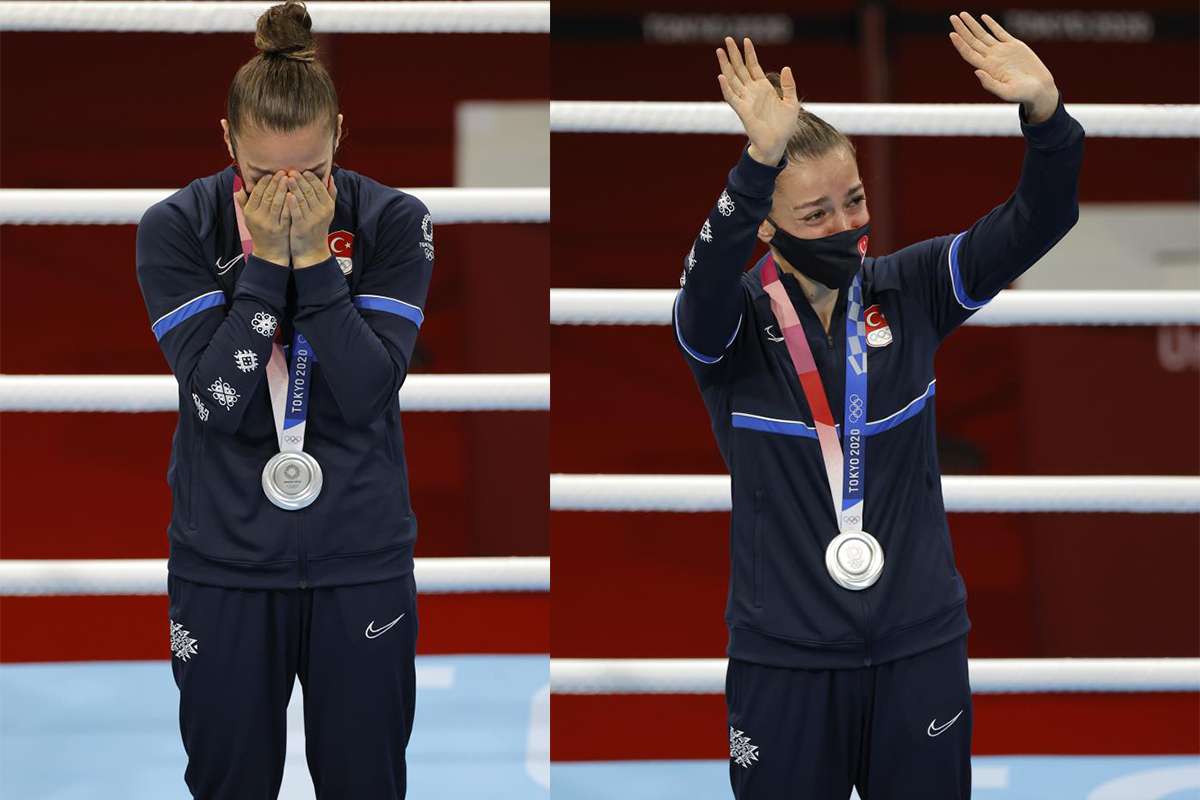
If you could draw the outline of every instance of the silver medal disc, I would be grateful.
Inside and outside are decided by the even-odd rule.
[[[323,477],[320,465],[310,454],[303,452],[279,452],[267,462],[262,475],[263,490],[270,501],[278,507],[287,510],[297,510],[310,505],[318,496],[322,487]]]
[[[846,531],[835,537],[828,546],[826,552],[826,564],[829,574],[838,585],[850,590],[860,590],[870,587],[878,580],[884,565],[884,554],[881,546],[875,538],[864,531]]]

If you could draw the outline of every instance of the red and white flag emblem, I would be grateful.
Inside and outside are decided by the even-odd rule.
[[[340,268],[344,275],[349,275],[353,267],[352,261],[354,236],[351,232],[343,230],[328,233],[327,242],[331,254],[335,256]]]
[[[875,304],[866,309],[865,313],[866,335],[868,345],[877,348],[886,346],[894,340],[888,323],[879,305]]]

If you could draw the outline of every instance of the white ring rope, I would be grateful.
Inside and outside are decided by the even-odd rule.
[[[1101,659],[1045,658],[1041,659],[968,659],[972,694],[1071,692],[1192,692],[1200,690],[1200,658],[1119,658]],[[725,689],[726,659],[573,659],[551,658],[550,668],[552,692],[558,694],[722,694]]]
[[[0,411],[49,412],[148,412],[179,411],[178,383],[174,375],[0,375]],[[487,411],[503,410],[544,411],[550,408],[550,375],[545,373],[503,373],[499,374],[415,374],[408,376],[399,393],[401,411]]]
[[[0,224],[136,224],[149,206],[173,194],[174,189],[0,189]],[[423,201],[429,208],[435,223],[446,224],[490,222],[539,223],[550,220],[550,188],[463,188],[427,187],[400,189]]]
[[[1200,291],[1051,291],[1002,290],[997,297],[966,321],[967,325],[992,326],[1057,325],[1200,325]],[[676,289],[559,289],[550,289],[550,323],[562,325],[669,325]]]
[[[1200,513],[1200,476],[961,476],[942,476],[945,507],[948,512],[1053,512]],[[551,474],[550,479],[550,510],[565,511],[715,512],[731,510],[730,479],[728,475],[675,475]]]
[[[93,595],[162,595],[166,593],[167,559],[6,560],[0,560],[0,596]],[[550,585],[549,557],[474,557],[470,558],[416,558],[414,573],[419,592],[427,594],[482,592],[546,592]]]
[[[808,103],[804,107],[849,135],[958,136],[1022,136],[1016,105],[999,103],[974,104],[892,103]],[[550,105],[550,130],[557,133],[656,133],[744,135],[744,127],[730,107],[722,102],[693,102],[553,101]],[[1200,105],[1092,104],[1065,104],[1066,111],[1080,122],[1088,137],[1157,137],[1190,138],[1200,136]]]
[[[254,32],[257,17],[274,2],[4,2],[0,3],[0,31],[99,31],[203,33]],[[319,33],[548,33],[550,26],[549,2],[331,2],[315,0],[306,4]]]

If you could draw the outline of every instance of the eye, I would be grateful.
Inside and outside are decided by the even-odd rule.
[[[851,200],[851,205],[856,205],[860,204],[865,199],[865,195],[859,195]]]
[[[804,218],[806,222],[810,222],[815,221],[821,217],[825,213],[822,211],[817,211]]]

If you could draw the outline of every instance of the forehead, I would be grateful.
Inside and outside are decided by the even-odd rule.
[[[247,126],[236,135],[238,157],[248,166],[271,172],[283,169],[308,169],[327,162],[332,151],[332,136],[323,122],[315,122],[302,128],[287,132],[269,131],[253,126]]]
[[[790,207],[828,196],[834,202],[844,198],[850,188],[857,185],[861,180],[855,158],[844,148],[839,147],[818,158],[789,163],[776,179],[775,196]]]

